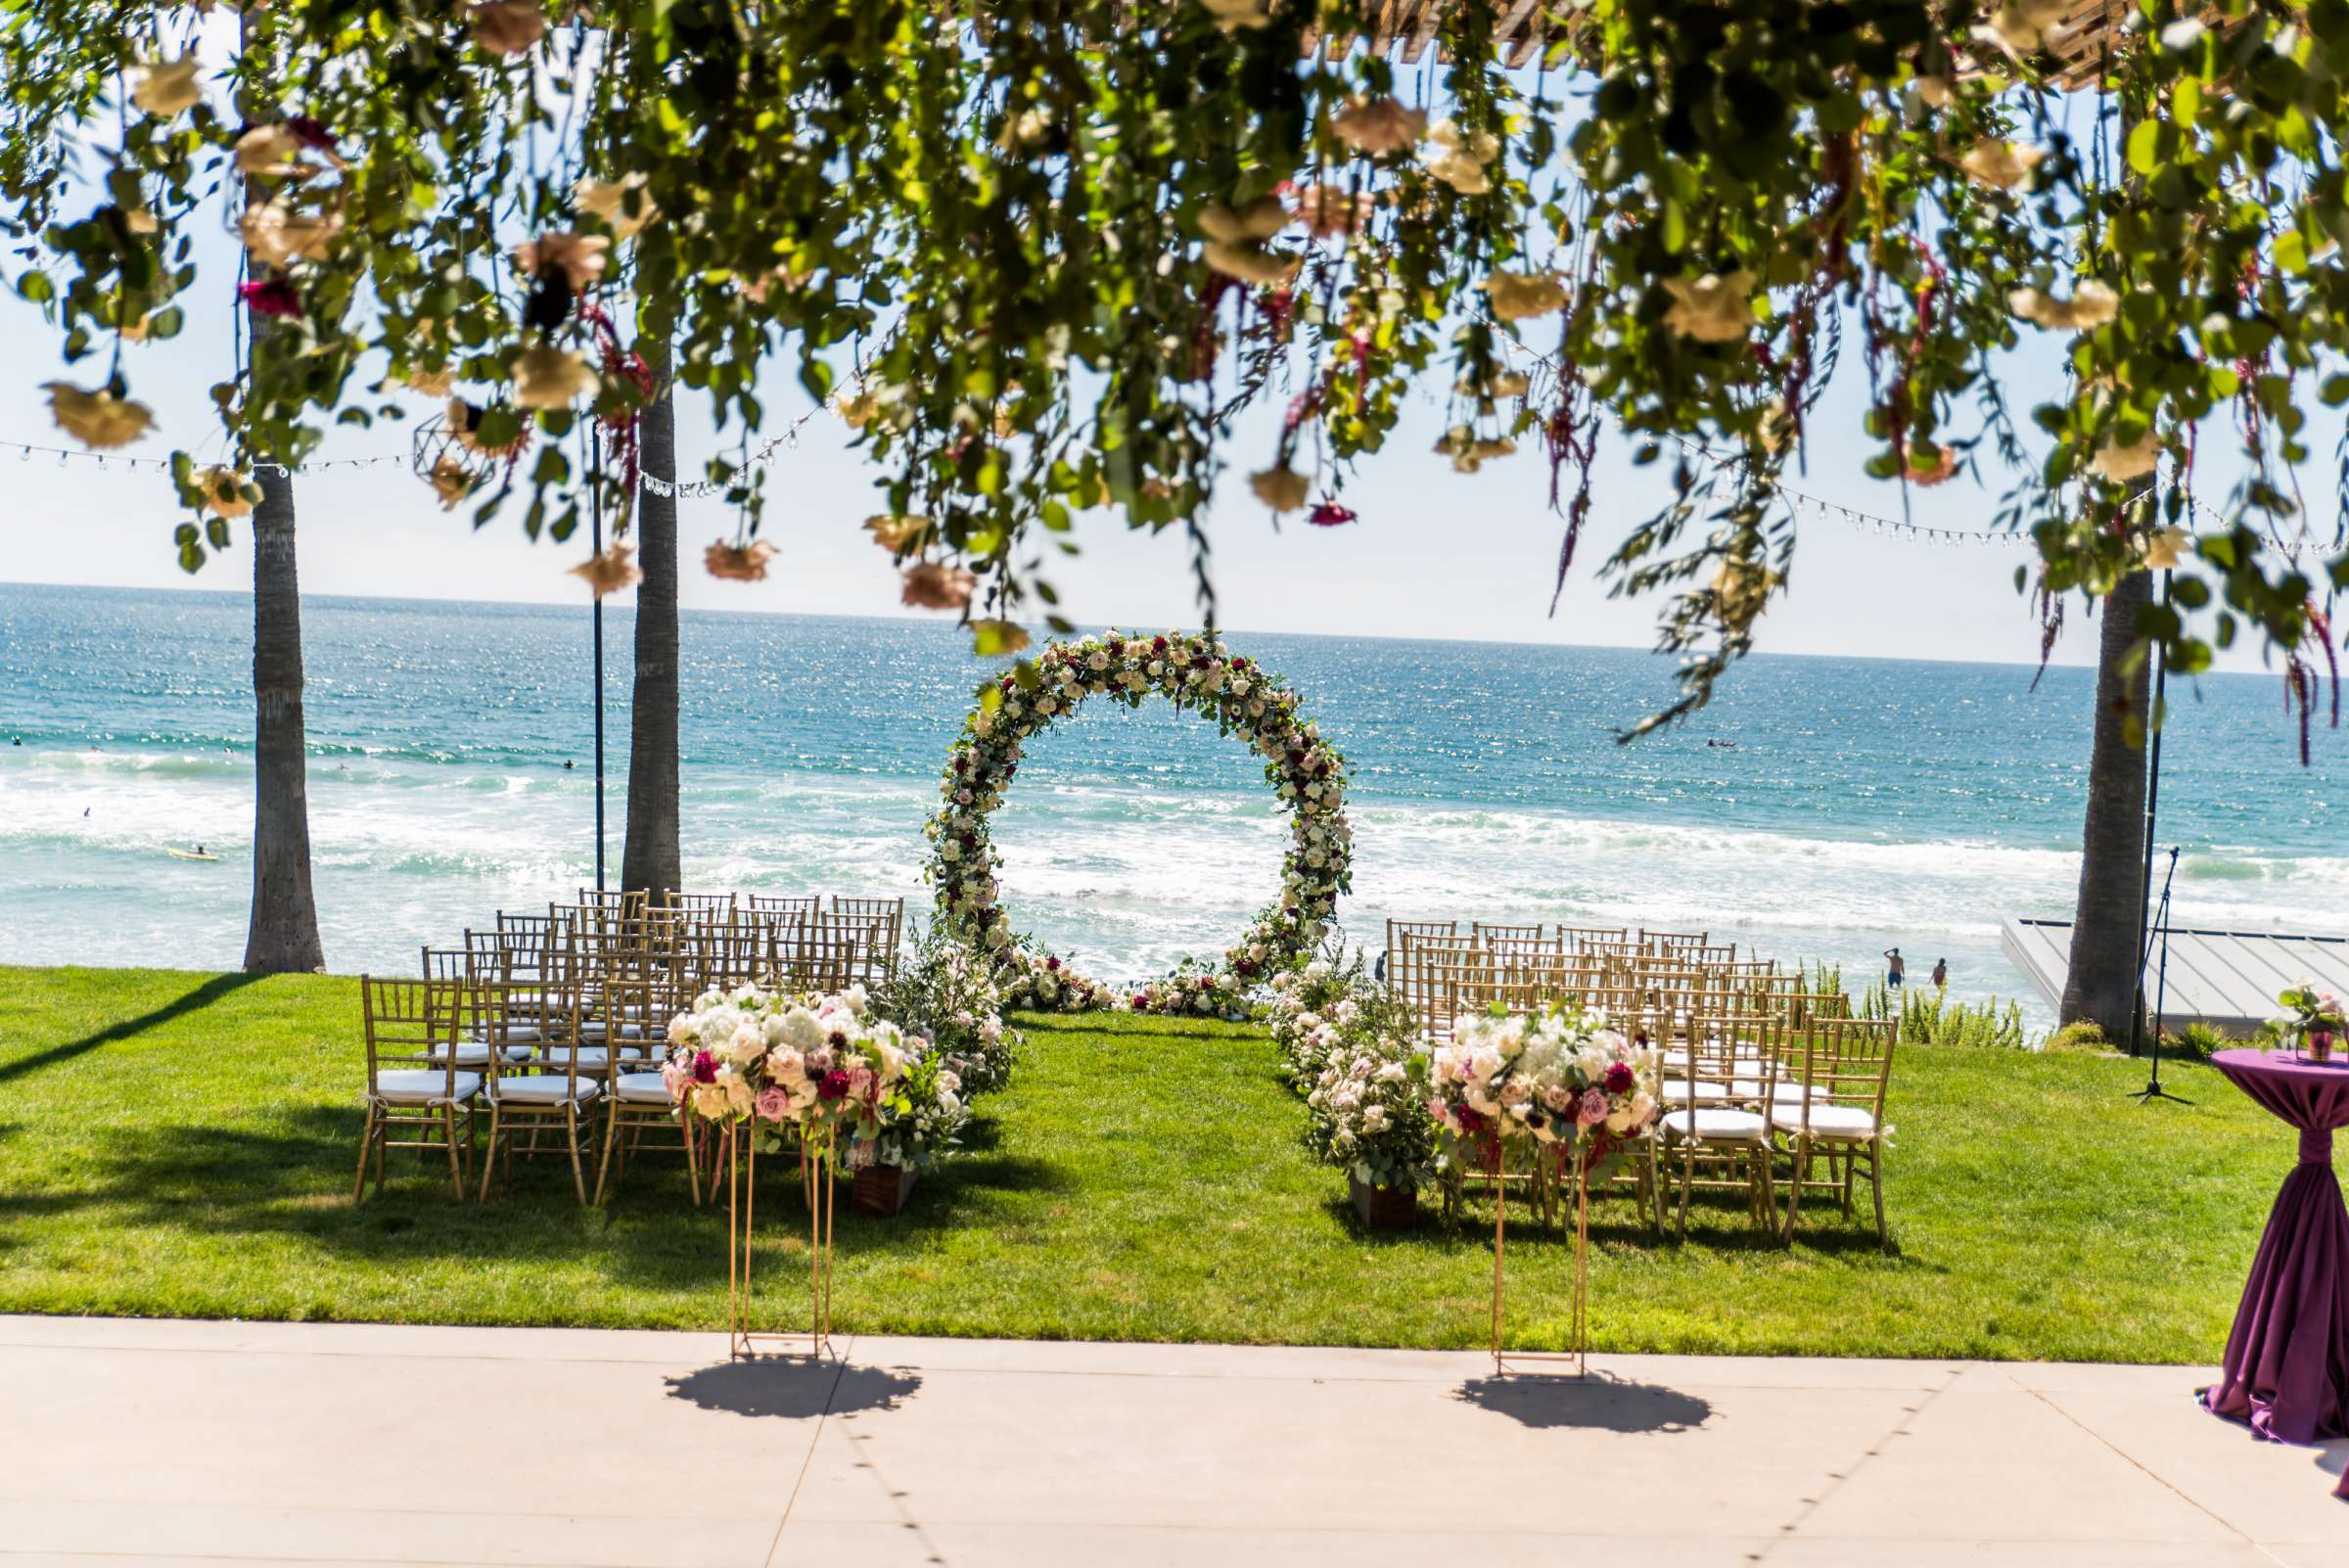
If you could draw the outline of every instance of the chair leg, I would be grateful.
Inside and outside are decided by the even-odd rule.
[[[1868,1146],[1869,1174],[1875,1213],[1876,1226],[1880,1249],[1888,1249],[1888,1236],[1881,1181],[1880,1146],[1872,1141]]]
[[[501,1136],[501,1110],[494,1102],[491,1110],[487,1144],[484,1150],[483,1162],[483,1175],[477,1201],[486,1203],[490,1185],[495,1176]]]
[[[465,1196],[466,1180],[460,1163],[453,1104],[443,1104],[443,1128],[453,1194],[460,1203]]]
[[[1679,1195],[1676,1239],[1684,1242],[1687,1214],[1693,1182],[1694,1152],[1695,1146],[1693,1139],[1682,1143],[1682,1170]]]
[[[698,1130],[683,1107],[679,1106],[676,1113],[688,1162],[689,1190],[695,1207],[700,1208],[702,1201],[698,1159],[699,1141]]]
[[[1765,1141],[1757,1153],[1761,1185],[1762,1203],[1761,1218],[1765,1228],[1774,1236],[1777,1229],[1774,1184],[1774,1153],[1766,1130]]]
[[[611,1120],[607,1117],[605,1143],[598,1164],[598,1172],[593,1202],[600,1207],[604,1202],[611,1171],[615,1145],[618,1141],[612,1134]]]
[[[579,1139],[579,1123],[575,1103],[566,1113],[568,1150],[575,1180],[575,1190],[580,1205],[585,1206],[589,1200],[580,1158]]]
[[[1794,1230],[1797,1211],[1810,1156],[1807,1138],[1798,1138],[1793,1154],[1788,1206],[1782,1233],[1783,1237],[1789,1244]]]
[[[367,1185],[369,1161],[377,1133],[377,1120],[375,1107],[370,1103],[366,1109],[358,1159],[357,1176],[353,1195],[353,1204],[363,1200]]]

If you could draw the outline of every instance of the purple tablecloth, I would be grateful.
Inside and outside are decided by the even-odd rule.
[[[2216,1053],[2212,1063],[2250,1097],[2300,1131],[2299,1164],[2282,1184],[2253,1263],[2225,1352],[2221,1379],[2203,1394],[2208,1409],[2246,1422],[2263,1437],[2302,1444],[2349,1434],[2349,1218],[2330,1163],[2331,1131],[2349,1123],[2349,1061],[2319,1064],[2291,1053],[2232,1049]]]

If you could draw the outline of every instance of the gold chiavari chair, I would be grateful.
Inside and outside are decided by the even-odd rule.
[[[1838,1196],[1845,1219],[1851,1218],[1855,1180],[1864,1174],[1871,1188],[1879,1245],[1889,1242],[1882,1187],[1881,1160],[1886,1130],[1883,1121],[1896,1030],[1893,1021],[1824,1018],[1810,1021],[1803,1049],[1802,1094],[1790,1101],[1780,1099],[1769,1116],[1789,1156],[1788,1200],[1782,1234],[1791,1240],[1801,1196],[1807,1191]],[[1828,1175],[1822,1181],[1812,1175],[1817,1162],[1824,1160]]]
[[[548,1151],[550,1137],[569,1158],[577,1199],[584,1206],[590,1199],[585,1170],[599,1131],[598,1103],[604,1092],[604,1074],[582,1071],[581,1054],[600,1055],[600,1048],[578,1045],[579,1024],[575,1017],[562,1032],[562,1043],[543,1046],[535,1056],[516,1061],[493,1031],[483,1096],[490,1114],[479,1198],[485,1203],[502,1151],[509,1182],[518,1138],[529,1136],[519,1152],[527,1156]],[[485,1019],[501,1020],[508,1016],[502,998],[484,997],[480,1011]]]
[[[384,1152],[390,1148],[445,1149],[453,1191],[462,1197],[473,1141],[473,1107],[484,1082],[482,1073],[458,1068],[455,1036],[464,988],[462,981],[386,979],[362,975],[362,1013],[367,1068],[363,1130],[353,1202],[365,1197],[371,1155],[378,1188],[384,1183]],[[462,1138],[457,1125],[460,1110],[465,1119]],[[402,1130],[415,1134],[402,1140],[393,1136]]]
[[[1556,928],[1557,933],[1565,942],[1570,952],[1595,955],[1596,949],[1601,946],[1622,947],[1631,945],[1627,928],[1571,927],[1562,925]]]
[[[1503,924],[1471,921],[1471,933],[1475,936],[1502,941],[1540,941],[1543,935],[1543,924]]]
[[[772,896],[749,895],[744,900],[752,911],[809,919],[821,911],[821,895],[792,896]]]
[[[734,893],[703,894],[671,891],[663,901],[662,908],[716,919],[729,919],[737,908],[737,897]]]
[[[1849,995],[1842,992],[1795,992],[1780,997],[1790,1029],[1803,1029],[1818,1021],[1848,1018],[1852,1016]]]
[[[1385,921],[1386,939],[1382,956],[1384,981],[1391,994],[1407,1001],[1401,977],[1402,949],[1406,938],[1453,938],[1459,934],[1457,920],[1404,920],[1390,917]]]
[[[778,964],[778,970],[790,990],[837,992],[862,980],[868,972],[875,923],[868,919],[828,914],[822,914],[799,927],[791,947]]]
[[[1677,1193],[1676,1233],[1684,1240],[1689,1200],[1694,1190],[1742,1191],[1746,1197],[1750,1216],[1757,1228],[1774,1230],[1776,1216],[1773,1183],[1773,1152],[1769,1112],[1775,1092],[1779,1052],[1767,1033],[1775,1027],[1769,1019],[1746,1015],[1692,1017],[1679,1038],[1679,1048],[1667,1051],[1666,1111],[1660,1123],[1667,1170]]]
[[[1564,966],[1565,952],[1562,938],[1499,935],[1492,928],[1481,928],[1475,934],[1478,945],[1492,954],[1496,967],[1505,974],[1521,970],[1553,970]]]
[[[639,1152],[682,1152],[688,1168],[688,1190],[697,1208],[701,1202],[701,1141],[698,1129],[671,1096],[660,1067],[668,1056],[667,1028],[668,1019],[691,1007],[694,997],[710,986],[728,984],[712,969],[695,970],[687,956],[702,943],[727,941],[739,928],[731,925],[703,927],[699,934],[680,934],[670,964],[648,972],[646,993],[655,1009],[640,1054],[627,1049],[605,1080],[604,1115],[593,1201],[599,1206],[624,1176],[631,1158]]]
[[[1681,953],[1689,949],[1700,948],[1709,945],[1709,932],[1692,933],[1661,931],[1639,928],[1636,945],[1640,951],[1655,956],[1667,956]]]
[[[898,950],[902,942],[904,898],[848,898],[833,896],[831,912],[837,917],[865,919],[876,923],[867,958],[874,980],[886,980],[895,976]]]
[[[1736,948],[1734,943],[1724,945],[1701,945],[1681,950],[1683,955],[1698,963],[1718,968],[1727,966],[1735,962]]]
[[[1425,1022],[1431,1017],[1427,972],[1431,963],[1451,963],[1477,952],[1474,936],[1427,934],[1406,930],[1399,932],[1389,968],[1389,990],[1409,1013]],[[1445,1038],[1450,1037],[1450,1017],[1444,1019]]]
[[[650,901],[647,890],[609,890],[581,887],[574,902],[578,906],[598,909],[622,918],[642,913]]]

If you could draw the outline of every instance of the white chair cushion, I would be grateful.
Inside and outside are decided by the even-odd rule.
[[[576,1048],[562,1045],[550,1045],[539,1048],[539,1059],[549,1064],[560,1065],[575,1058],[578,1069],[582,1071],[603,1071],[609,1064],[609,1053],[605,1047],[581,1045]]]
[[[560,1105],[568,1098],[583,1103],[596,1097],[600,1092],[600,1084],[593,1080],[569,1080],[559,1074],[536,1077],[500,1077],[491,1089],[490,1098],[521,1103]]]
[[[1692,1093],[1695,1102],[1719,1101],[1729,1097],[1729,1089],[1722,1084],[1701,1080],[1695,1081],[1692,1088],[1689,1081],[1683,1078],[1667,1078],[1662,1082],[1660,1098],[1667,1104],[1685,1105],[1691,1103]]]
[[[373,1090],[375,1097],[389,1103],[407,1105],[436,1104],[445,1101],[462,1102],[476,1094],[482,1086],[482,1075],[461,1071],[454,1075],[452,1091],[449,1078],[444,1072],[426,1070],[379,1071],[375,1076]]]
[[[509,1044],[539,1041],[544,1038],[543,1031],[536,1025],[509,1024],[495,1034]],[[491,1038],[491,1032],[477,1029],[472,1037],[476,1041]]]
[[[662,1074],[655,1072],[621,1073],[614,1081],[613,1089],[616,1098],[625,1103],[658,1103],[666,1106],[672,1101]]]
[[[1758,1113],[1727,1108],[1699,1108],[1693,1111],[1680,1110],[1668,1112],[1662,1120],[1668,1133],[1677,1138],[1688,1138],[1692,1124],[1695,1137],[1706,1140],[1762,1141],[1766,1136],[1765,1119]]]
[[[605,1038],[608,1031],[604,1021],[581,1021],[578,1027],[578,1038],[583,1040],[599,1040]],[[618,1038],[624,1040],[640,1040],[647,1038],[644,1025],[624,1023],[618,1028]]]
[[[1809,1129],[1812,1135],[1841,1139],[1868,1139],[1875,1135],[1875,1121],[1869,1113],[1860,1108],[1826,1103],[1813,1103],[1809,1108]],[[1804,1125],[1804,1110],[1799,1102],[1792,1105],[1781,1103],[1773,1106],[1770,1121],[1780,1130],[1792,1133],[1800,1132]]]
[[[485,1067],[489,1057],[489,1048],[486,1044],[476,1042],[460,1042],[455,1047],[455,1059],[460,1068],[475,1067]],[[437,1063],[447,1061],[448,1051],[437,1047],[430,1054],[430,1059]]]

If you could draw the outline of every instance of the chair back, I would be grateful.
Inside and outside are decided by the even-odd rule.
[[[1803,1131],[1809,1132],[1814,1106],[1830,1105],[1865,1112],[1874,1126],[1881,1128],[1897,1027],[1893,1020],[1843,1018],[1815,1018],[1808,1024],[1803,1052],[1802,1080],[1809,1089],[1802,1101]]]
[[[456,1032],[464,997],[463,980],[399,979],[361,975],[362,1015],[369,1094],[375,1093],[381,1074],[387,1071],[438,1071],[443,1075],[445,1095],[454,1098],[456,1072]]]

